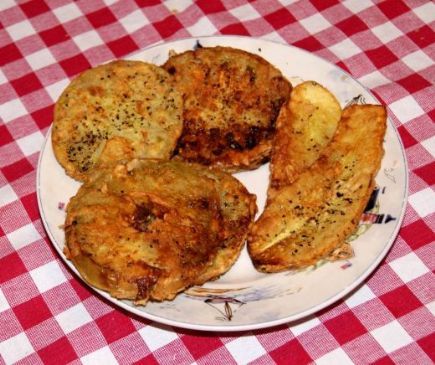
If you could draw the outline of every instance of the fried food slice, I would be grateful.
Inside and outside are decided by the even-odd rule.
[[[269,159],[275,128],[275,122],[282,104],[287,102],[292,85],[286,80],[278,69],[259,56],[241,50],[228,47],[211,47],[209,48],[200,48],[171,56],[163,66],[174,78],[178,89],[184,98],[184,129],[177,148],[178,156],[187,161],[216,166],[231,172],[256,168]]]
[[[307,81],[296,86],[292,91],[288,103],[282,106],[276,124],[276,134],[272,150],[270,168],[271,175],[270,180],[271,188],[269,193],[282,186],[287,185],[294,181],[299,173],[312,165],[318,158],[323,150],[331,141],[340,120],[342,111],[339,103],[331,92],[319,84],[313,81]]]
[[[87,70],[74,79],[66,88],[55,105],[52,139],[54,152],[57,159],[71,177],[83,181],[87,173],[97,164],[115,160],[133,158],[155,158],[170,159],[182,130],[182,97],[174,88],[170,75],[163,68],[143,62],[119,60]]]
[[[68,204],[65,227],[66,243],[65,253],[88,283],[110,293],[113,297],[132,300],[139,304],[144,304],[150,300],[160,301],[173,299],[178,293],[193,285],[198,285],[218,277],[229,269],[238,257],[256,212],[255,197],[249,193],[239,181],[222,171],[212,171],[203,167],[175,161],[162,161],[147,159],[119,163],[96,168]]]
[[[345,109],[333,140],[325,149],[318,160],[309,168],[300,174],[292,184],[280,187],[268,202],[263,213],[250,232],[248,239],[248,250],[255,266],[259,271],[274,272],[290,269],[299,269],[313,264],[322,258],[326,257],[343,244],[348,236],[353,232],[368,201],[375,184],[374,178],[379,168],[383,154],[382,143],[386,128],[386,112],[384,107],[372,105],[354,105]]]

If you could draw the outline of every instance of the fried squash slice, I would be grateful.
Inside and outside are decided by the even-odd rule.
[[[313,81],[306,81],[294,87],[289,100],[281,109],[276,124],[276,133],[271,155],[270,172],[271,189],[268,190],[270,196],[276,188],[287,185],[294,181],[301,172],[311,166],[318,158],[323,150],[332,140],[340,120],[342,111],[339,103],[333,94],[321,85]]]
[[[128,299],[143,305],[150,301],[171,300],[180,292],[193,285],[198,285],[217,278],[231,267],[238,257],[256,213],[255,196],[249,194],[242,184],[231,175],[176,161],[161,161],[148,159],[122,162],[95,169],[68,204],[65,227],[66,245],[65,253],[83,277],[90,285],[106,291],[115,298]]]
[[[340,123],[332,141],[324,150],[317,161],[310,167],[298,175],[293,183],[279,187],[268,201],[264,211],[253,227],[248,238],[248,250],[256,269],[265,272],[276,272],[291,269],[297,270],[316,263],[318,260],[326,257],[342,246],[348,236],[355,230],[375,184],[375,178],[383,156],[383,140],[386,128],[386,111],[383,106],[367,105],[354,105],[344,109]]]
[[[104,164],[113,160],[140,158],[153,158],[170,159],[182,130],[182,97],[175,89],[170,76],[164,69],[155,65],[139,61],[118,60],[85,71],[76,77],[66,88],[55,105],[52,133],[52,143],[55,156],[68,175],[80,181],[85,180],[87,173],[99,164]]]
[[[184,99],[184,109],[183,113],[184,129],[177,146],[177,158],[210,166],[218,167],[231,172],[253,169],[269,160],[275,129],[275,124],[280,108],[288,99],[292,86],[278,69],[260,56],[238,49],[227,47],[203,47],[171,56],[163,66],[174,78],[177,87]]]

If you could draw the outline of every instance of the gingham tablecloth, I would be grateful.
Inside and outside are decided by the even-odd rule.
[[[325,364],[375,363],[428,364],[435,362],[435,289],[433,271],[435,267],[434,239],[435,217],[435,111],[434,106],[435,6],[432,1],[418,0],[399,1],[335,0],[297,1],[236,1],[141,0],[131,1],[97,0],[93,1],[43,0],[24,1],[0,0],[0,339],[0,363],[64,363],[107,364],[111,363],[216,364],[246,363]],[[105,302],[70,273],[52,247],[43,228],[38,210],[35,189],[37,161],[44,138],[52,121],[53,103],[72,77],[82,70],[144,48],[156,42],[193,36],[235,34],[263,38],[303,48],[343,68],[376,94],[387,106],[404,144],[409,165],[409,197],[403,225],[392,249],[380,266],[357,291],[335,304],[305,320],[264,330],[232,334],[195,332],[160,325],[133,316]]]

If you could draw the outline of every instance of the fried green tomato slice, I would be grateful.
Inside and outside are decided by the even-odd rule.
[[[66,88],[55,105],[52,139],[53,148],[56,158],[70,176],[81,181],[85,179],[88,172],[97,165],[113,160],[139,158],[151,158],[170,159],[182,130],[182,97],[175,89],[170,75],[163,69],[157,66],[139,61],[119,60],[87,70],[74,79]]]
[[[201,166],[175,161],[161,161],[146,159],[120,163],[95,169],[67,206],[67,215],[65,225],[66,247],[65,252],[82,276],[90,285],[106,291],[116,298],[129,299],[138,304],[145,304],[150,300],[156,301],[171,300],[179,293],[193,285],[198,285],[217,278],[228,270],[238,257],[256,212],[255,197],[247,192],[244,186],[232,176],[222,171],[212,171]]]
[[[295,181],[287,185],[280,186],[268,200],[264,211],[253,227],[248,238],[248,251],[257,270],[267,272],[276,272],[290,269],[297,270],[316,263],[320,259],[327,257],[344,244],[347,238],[354,232],[375,185],[375,179],[384,152],[382,144],[386,128],[386,112],[384,106],[374,105],[354,105],[344,109],[340,123],[332,141],[324,150],[317,161],[309,168],[300,173]]]
[[[184,98],[184,110],[183,114],[184,128],[177,147],[178,157],[188,161],[215,166],[232,172],[236,171],[254,169],[269,159],[275,128],[275,122],[282,104],[287,101],[291,90],[291,84],[278,69],[261,57],[242,50],[228,47],[205,47],[171,56],[163,66],[174,78],[178,89]]]

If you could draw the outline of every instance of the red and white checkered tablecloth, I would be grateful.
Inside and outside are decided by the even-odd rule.
[[[435,102],[435,4],[429,0],[310,0],[255,1],[231,0],[167,0],[95,0],[91,1],[45,0],[18,1],[0,0],[0,363],[67,363],[102,364],[117,363],[208,364],[237,363],[334,364],[369,363],[430,364],[435,361],[435,284],[433,272],[435,268],[434,234],[435,224]],[[378,268],[355,293],[305,320],[268,329],[233,334],[197,332],[164,326],[133,316],[103,300],[70,273],[52,247],[41,223],[36,198],[36,171],[39,154],[52,119],[53,103],[72,77],[87,68],[144,48],[158,41],[217,34],[238,34],[267,39],[303,48],[341,67],[367,87],[386,105],[403,141],[409,166],[409,197],[404,222],[392,250]]]

